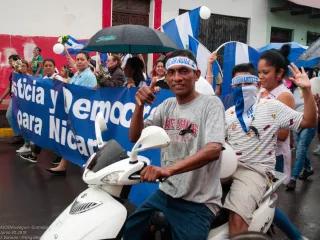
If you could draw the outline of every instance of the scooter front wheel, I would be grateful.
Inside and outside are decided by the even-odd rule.
[[[247,233],[243,233],[235,236],[229,239],[232,240],[271,240],[271,238],[267,235],[262,233],[256,232],[245,232]]]

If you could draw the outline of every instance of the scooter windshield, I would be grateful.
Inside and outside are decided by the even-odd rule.
[[[105,145],[100,149],[99,149],[95,156],[90,163],[87,168],[94,172],[97,172],[102,169],[114,163],[129,157],[128,156],[125,151],[118,142],[113,139],[112,139],[105,143]]]

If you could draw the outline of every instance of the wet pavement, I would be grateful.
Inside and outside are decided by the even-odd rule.
[[[311,153],[316,147],[319,143],[315,138],[309,150],[312,164],[315,173],[305,181],[297,180],[297,185],[295,191],[289,192],[285,191],[285,186],[282,187],[281,191],[279,191],[279,207],[286,212],[289,217],[298,227],[302,234],[310,239],[315,240],[320,240],[320,156],[314,155]],[[279,230],[277,230],[278,236],[280,237],[275,239],[288,239],[283,236]]]
[[[66,177],[51,175],[44,169],[51,166],[50,162],[54,159],[54,155],[48,151],[42,151],[39,157],[39,162],[35,164],[30,163],[22,160],[16,156],[15,151],[20,145],[13,145],[8,143],[6,139],[0,139],[0,239],[38,239],[48,226],[62,211],[86,186],[81,180],[81,168],[69,165]],[[286,192],[284,185],[279,193],[279,205],[289,216],[302,232],[306,236],[310,239],[320,239],[320,193],[320,157],[311,155],[315,173],[310,179],[304,182],[298,180],[295,192]],[[274,239],[287,239],[277,228]],[[315,140],[310,148],[315,149]]]
[[[86,186],[81,180],[81,168],[74,166],[69,166],[66,177],[53,176],[44,169],[51,166],[51,161],[56,157],[48,151],[42,151],[38,158],[39,162],[35,164],[27,162],[16,156],[15,149],[20,145],[13,145],[0,140],[0,239],[38,239],[48,226],[61,212]],[[15,238],[4,238],[10,236]]]

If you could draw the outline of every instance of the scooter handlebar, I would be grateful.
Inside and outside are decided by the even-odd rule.
[[[142,183],[141,179],[141,175],[139,174],[133,174],[135,175],[131,175],[129,178],[129,179],[134,180],[140,180]],[[154,183],[158,183],[162,182],[166,180],[166,178],[160,178],[162,179],[157,179],[154,181],[149,181],[147,182]]]

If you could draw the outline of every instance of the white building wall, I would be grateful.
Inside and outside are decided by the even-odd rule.
[[[268,7],[267,0],[201,0],[163,0],[162,24],[178,15],[179,9],[185,9],[190,10],[200,6],[204,5],[210,8],[213,14],[217,14],[229,16],[242,17],[249,19],[248,30],[248,44],[254,47],[259,47],[264,46],[267,42],[267,19]]]
[[[16,0],[1,0],[1,5],[2,13],[0,16],[0,34],[7,34],[29,36],[57,36],[69,34],[77,38],[88,38],[101,29],[102,23],[102,0],[54,0],[30,0],[26,1]],[[259,47],[267,43],[267,0],[172,0],[163,0],[162,5],[162,24],[178,15],[179,9],[186,9],[190,10],[199,6],[206,5],[211,9],[212,13],[230,16],[244,17],[249,19],[248,30],[248,43],[254,47]],[[150,25],[153,16],[150,13]],[[151,10],[153,7],[153,1],[151,1]]]
[[[7,34],[29,36],[57,36],[69,34],[77,38],[88,38],[101,29],[102,23],[102,0],[28,0],[24,1],[20,0],[1,0],[0,29],[0,34]]]

